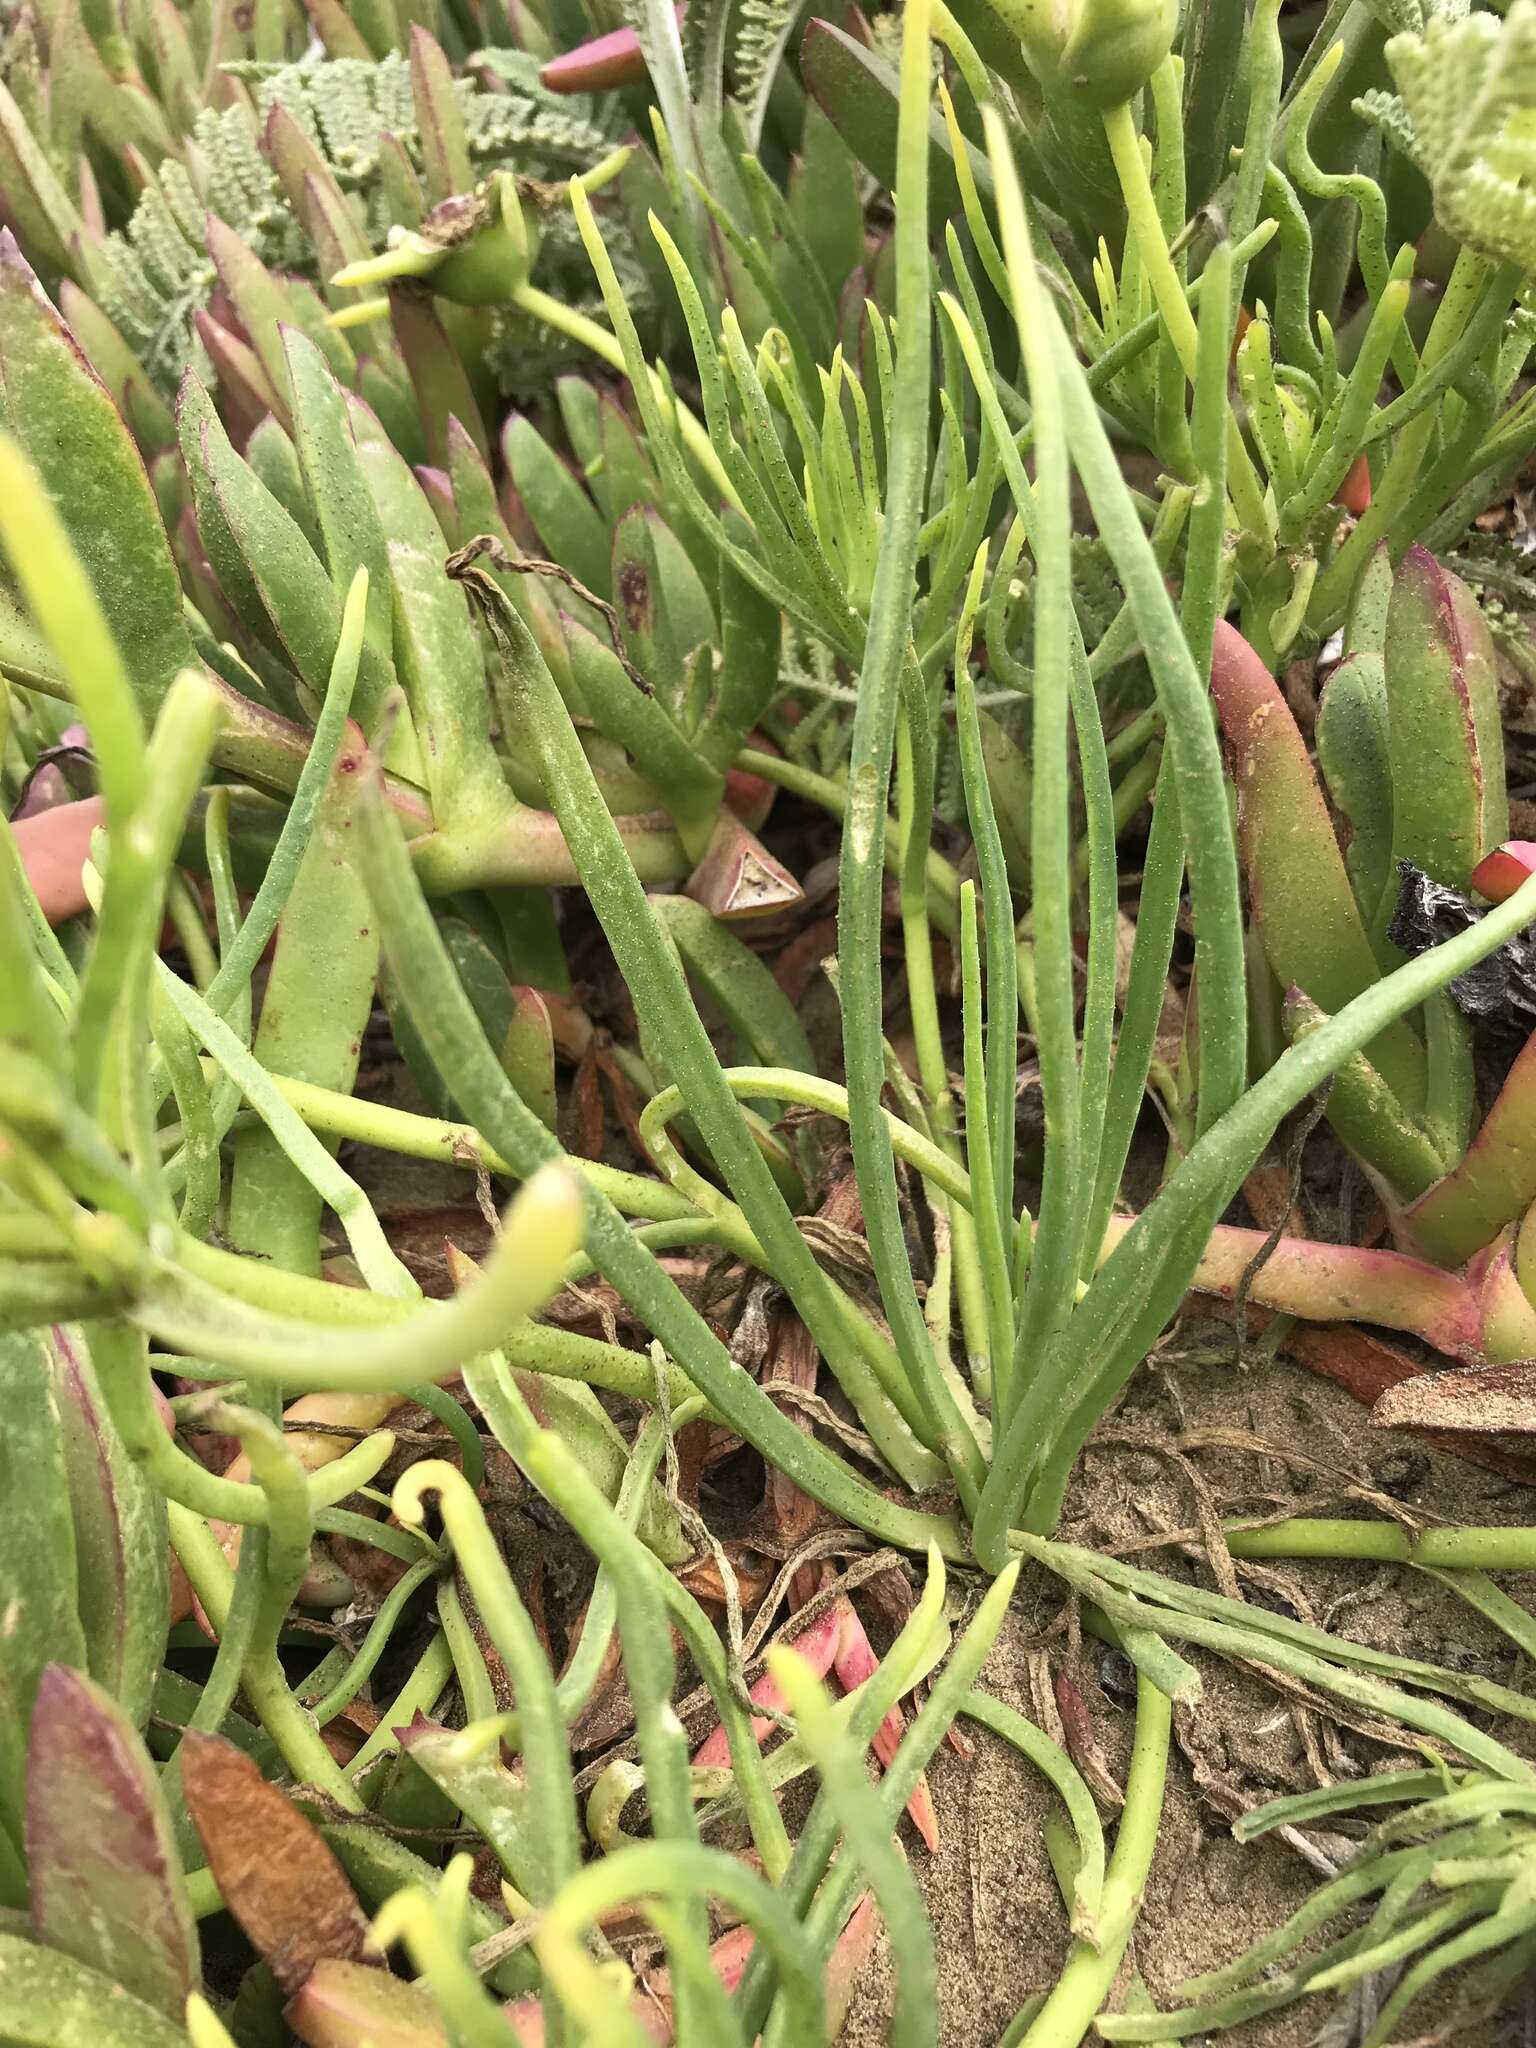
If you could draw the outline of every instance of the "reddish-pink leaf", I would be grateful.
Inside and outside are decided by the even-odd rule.
[[[1536,870],[1536,842],[1510,839],[1481,859],[1472,872],[1471,885],[1490,902],[1499,903],[1508,899]]]
[[[644,81],[647,73],[646,60],[634,29],[622,28],[594,38],[544,64],[540,73],[541,82],[548,91],[570,94],[599,92]],[[681,4],[676,9],[680,21],[686,10]]]
[[[823,1677],[831,1666],[837,1651],[842,1626],[838,1606],[834,1604],[806,1629],[789,1641],[789,1647],[802,1657],[816,1677]],[[724,1726],[715,1729],[696,1752],[693,1761],[697,1768],[723,1768],[729,1765],[729,1749]],[[786,1704],[771,1678],[766,1674],[752,1686],[749,1695],[753,1702],[783,1712]],[[754,1717],[752,1723],[754,1736],[760,1743],[774,1723],[766,1717]]]
[[[376,1968],[331,1958],[318,1963],[302,1987],[291,1998],[283,2014],[288,2026],[310,2048],[399,2048],[448,2048],[449,2035],[434,2001],[423,1989]]]
[[[880,1921],[872,1893],[862,1896],[834,1945],[825,1973],[827,2038],[834,2041],[841,2035],[856,1990],[869,1964]]]
[[[1363,451],[1354,461],[1334,495],[1334,502],[1355,517],[1361,517],[1370,506],[1372,498],[1371,477],[1367,455]]]
[[[12,827],[27,878],[50,924],[57,925],[88,908],[81,873],[89,855],[91,834],[104,823],[103,800],[98,796],[60,805],[14,823]]]
[[[89,1966],[179,2024],[200,1975],[197,1934],[172,1831],[161,1800],[155,1770],[134,1728],[113,1699],[82,1672],[52,1663],[42,1672],[31,1727],[28,1760],[26,1831],[33,1928],[39,1941]]]
[[[1221,1224],[1213,1231],[1191,1284],[1198,1290],[1232,1300],[1261,1252],[1267,1254],[1247,1290],[1253,1303],[1312,1321],[1368,1322],[1413,1333],[1453,1356],[1479,1358],[1482,1344],[1481,1312],[1476,1292],[1458,1275],[1423,1260],[1389,1250],[1338,1245],[1285,1236],[1271,1250],[1264,1232]],[[1105,1244],[1121,1239],[1134,1219],[1112,1218]]]
[[[877,1674],[880,1666],[862,1624],[850,1601],[845,1598],[839,1604],[842,1624],[835,1666],[837,1676],[846,1691],[851,1691]],[[907,1811],[929,1851],[936,1854],[940,1843],[938,1823],[925,1775],[920,1775],[907,1804]],[[874,1736],[872,1746],[882,1768],[889,1768],[899,1748],[905,1726],[901,1706],[893,1704]]]

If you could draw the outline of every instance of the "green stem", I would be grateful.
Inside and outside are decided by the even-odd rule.
[[[911,596],[927,481],[931,331],[928,225],[929,16],[926,0],[911,0],[904,17],[897,147],[895,261],[898,349],[891,383],[883,518],[850,743],[846,823],[839,858],[838,956],[851,1141],[872,1263],[897,1351],[928,1422],[930,1440],[944,1455],[967,1506],[978,1498],[984,1470],[980,1449],[936,1360],[915,1289],[905,1239],[890,1136],[880,1110],[885,1078],[881,947],[888,797],[903,677],[910,655]]]
[[[1396,1522],[1373,1522],[1318,1518],[1297,1518],[1256,1528],[1234,1525],[1228,1532],[1229,1547],[1235,1557],[1322,1557],[1376,1559],[1443,1568],[1523,1571],[1536,1570],[1536,1527],[1435,1527],[1412,1533]]]
[[[330,1137],[368,1145],[403,1156],[518,1178],[515,1169],[495,1151],[472,1125],[427,1117],[282,1076],[273,1076],[278,1092],[299,1114],[309,1128]],[[572,1163],[588,1182],[628,1215],[660,1222],[694,1220],[697,1214],[692,1204],[658,1180],[582,1159]]]
[[[1019,2048],[1077,2048],[1113,1987],[1141,1905],[1161,1823],[1172,1709],[1168,1697],[1138,1674],[1135,1737],[1124,1805],[1106,1873],[1097,1922],[1098,1946],[1076,1940],[1054,1988],[1024,2036]]]

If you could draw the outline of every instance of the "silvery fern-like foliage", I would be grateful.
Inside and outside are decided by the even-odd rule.
[[[204,243],[203,204],[183,164],[167,159],[161,166],[155,183],[145,189],[126,229],[106,237],[92,279],[103,307],[160,388],[168,393],[196,356],[192,322],[197,310],[208,302],[215,274]],[[233,221],[252,248],[265,255],[265,239],[254,223],[260,208],[241,205]]]
[[[731,54],[731,69],[734,94],[746,112],[748,133],[755,134],[761,126],[761,114],[788,41],[803,11],[798,0],[740,0]]]
[[[1385,48],[1397,93],[1371,93],[1354,103],[1363,117],[1372,121],[1418,165],[1431,186],[1437,217],[1459,241],[1487,255],[1536,272],[1536,73],[1536,0],[1515,0],[1503,22],[1488,13],[1430,19],[1421,33],[1394,34]]]
[[[169,392],[198,354],[193,317],[207,302],[215,277],[205,247],[204,214],[211,211],[233,228],[265,265],[276,271],[314,274],[312,251],[258,143],[259,125],[279,105],[306,131],[343,190],[357,202],[372,246],[381,247],[393,221],[379,171],[381,137],[392,133],[420,168],[419,132],[408,61],[393,53],[376,63],[347,59],[279,66],[245,63],[227,67],[255,90],[258,126],[241,106],[198,115],[187,163],[165,159],[124,230],[106,239],[96,283],[105,309],[161,388]],[[539,84],[536,63],[523,53],[497,50],[474,60],[506,88],[492,93],[465,79],[455,82],[472,159],[483,174],[507,168],[533,180],[560,181],[607,154],[617,138],[617,115],[599,119],[588,100],[551,95]],[[577,291],[591,292],[589,271],[574,233],[563,238]],[[557,232],[549,238],[545,261],[558,271],[563,239]]]
[[[1409,33],[1422,34],[1430,21],[1437,19],[1449,22],[1461,21],[1469,12],[1472,0],[1367,0],[1368,9],[1389,34]]]
[[[1392,92],[1374,88],[1356,98],[1353,103],[1354,110],[1363,119],[1378,129],[1390,145],[1428,176],[1427,167],[1421,155],[1415,129],[1401,98]]]
[[[370,193],[376,176],[381,136],[392,133],[417,161],[419,134],[408,60],[393,52],[376,63],[350,59],[279,66],[246,65],[228,67],[255,85],[260,116],[278,104],[294,117],[314,141],[344,189]],[[584,168],[611,148],[617,138],[614,122],[593,118],[588,101],[550,94],[539,82],[536,62],[521,52],[494,50],[474,60],[482,71],[492,73],[507,90],[487,93],[465,78],[454,82],[472,158],[487,171],[513,167],[530,175],[554,177]]]

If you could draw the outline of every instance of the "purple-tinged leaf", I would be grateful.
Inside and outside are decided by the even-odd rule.
[[[155,1677],[164,1656],[169,1620],[169,1541],[164,1499],[126,1449],[108,1409],[89,1353],[79,1330],[54,1327],[48,1348],[59,1415],[78,1560],[78,1603],[90,1674],[118,1702],[131,1726],[142,1730],[148,1715]]]
[[[431,296],[414,284],[392,286],[389,295],[392,323],[416,394],[431,464],[445,470],[449,458],[448,427],[455,417],[471,435],[483,459],[490,459],[481,412],[462,359],[454,346]]]
[[[172,1832],[152,1764],[136,1731],[107,1693],[81,1672],[50,1663],[39,1684],[29,1744],[26,1837],[32,1895],[32,1923],[38,1941],[91,1967],[158,2012],[179,2023],[200,1974],[197,1933]]]
[[[452,72],[443,51],[431,33],[419,24],[413,25],[410,38],[410,72],[428,196],[434,204],[471,190],[475,182],[462,110],[455,89]]]
[[[1408,858],[1443,885],[1465,891],[1476,864],[1508,836],[1508,811],[1496,667],[1490,632],[1467,586],[1422,547],[1410,548],[1394,583],[1387,617],[1386,680],[1394,804],[1393,857]]]

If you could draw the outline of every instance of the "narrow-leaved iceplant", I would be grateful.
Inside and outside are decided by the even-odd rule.
[[[0,2036],[97,2048],[299,2042],[813,2044],[837,2038],[878,1927],[893,1949],[892,2043],[937,2041],[939,1962],[899,1818],[938,1838],[927,1766],[960,1716],[1016,1747],[1050,1783],[1069,1953],[1005,2038],[1029,2048],[1207,2032],[1403,1964],[1371,2048],[1452,1968],[1489,2013],[1536,1956],[1530,1764],[1484,1722],[1533,1720],[1524,1694],[1094,1553],[1058,1535],[1081,1452],[1193,1288],[1412,1331],[1470,1367],[1536,1356],[1536,1175],[1529,1045],[1480,1112],[1473,1026],[1536,912],[1536,855],[1510,839],[1493,639],[1447,555],[1529,459],[1535,8],[1333,7],[1289,52],[1278,0],[923,0],[845,30],[773,0],[717,8],[446,5],[68,5],[18,24],[0,125],[0,787],[0,1493]],[[1110,2013],[1158,1841],[1173,1719],[1202,1685],[1186,1650],[1239,1660],[1409,1732],[1431,1765],[1250,1814],[1239,1831],[1398,1806],[1296,1918],[1221,1971]],[[1074,1761],[978,1683],[1025,1566],[1047,1571],[1136,1670],[1131,1766],[1112,1843]],[[1328,1121],[1383,1198],[1393,1249],[1260,1239],[1225,1217],[1283,1120],[1325,1088]],[[1437,1573],[1530,1655],[1530,1621],[1483,1573],[1536,1562],[1531,1532],[1302,1521],[1231,1534],[1235,1555],[1366,1555]],[[835,821],[837,1077],[763,955],[805,899],[777,793]],[[430,1300],[346,1144],[474,1171],[492,1232],[482,1264],[449,1244]],[[800,1530],[762,1586],[698,1508],[689,1431],[756,1451]],[[587,1560],[589,1594],[561,1647],[511,1529],[524,1503]],[[878,1658],[851,1595],[899,1551],[914,1562],[908,1609]],[[1121,1189],[1149,1088],[1175,1134],[1160,1186],[1134,1215]],[[773,1302],[810,1357],[798,1380],[750,1372],[750,1319]],[[1276,672],[1303,656],[1327,667],[1313,757]],[[744,1274],[748,1310],[728,1343],[688,1255]],[[1182,923],[1194,981],[1176,1072],[1158,1039]],[[386,1028],[419,1106],[380,1099],[374,1053]],[[1020,1145],[1021,1039],[1038,1071],[1044,1138]],[[589,1112],[610,1087],[634,1157],[614,1165]],[[590,969],[596,935],[634,1016],[634,1042]],[[1128,950],[1120,838],[1145,834]],[[812,1117],[852,1152],[834,1201]],[[569,1286],[604,1334],[542,1313]],[[555,1061],[577,1062],[578,1148]]]

